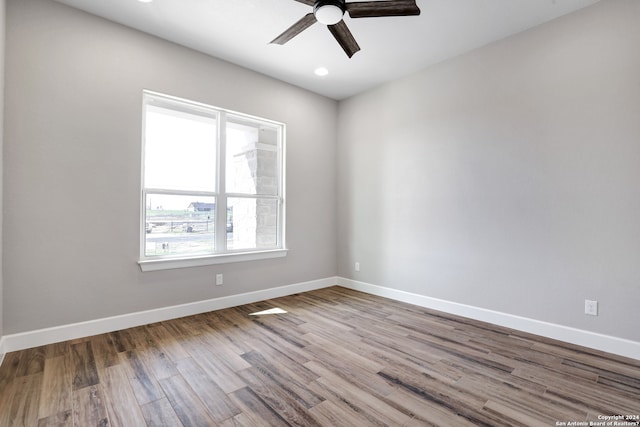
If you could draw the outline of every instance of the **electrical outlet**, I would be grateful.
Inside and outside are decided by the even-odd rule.
[[[221,274],[216,274],[216,285],[218,286],[223,285],[223,274],[219,273]]]
[[[597,301],[589,300],[585,300],[585,314],[588,315],[594,316],[598,316],[598,303]]]
[[[355,262],[354,266],[354,270],[357,272],[361,271],[360,270],[360,264],[359,262]]]

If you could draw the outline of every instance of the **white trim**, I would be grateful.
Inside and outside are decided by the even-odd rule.
[[[5,338],[4,336],[0,336],[0,366],[1,366],[3,361],[6,354],[5,347]]]
[[[346,278],[338,277],[337,282],[340,286],[395,300],[412,304],[501,326],[578,345],[640,360],[640,342],[630,340],[537,320],[454,302],[375,285]]]
[[[181,258],[147,259],[138,261],[139,266],[143,272],[172,269],[213,265],[218,264],[259,260],[284,257],[287,255],[287,249],[270,250],[249,252],[227,253],[199,257]]]
[[[189,303],[106,318],[48,328],[22,333],[7,335],[3,337],[4,348],[7,352],[16,351],[48,344],[100,334],[148,324],[246,304],[323,288],[336,285],[336,277],[316,280],[251,292]]]

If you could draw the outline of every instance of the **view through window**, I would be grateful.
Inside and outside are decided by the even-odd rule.
[[[144,92],[144,101],[142,197],[144,202],[141,259],[183,258],[222,254],[244,253],[283,248],[283,150],[284,124],[228,111],[193,102],[148,92]]]

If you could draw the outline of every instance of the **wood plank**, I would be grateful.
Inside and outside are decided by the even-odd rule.
[[[136,351],[128,351],[119,354],[119,359],[124,370],[128,378],[137,401],[139,405],[144,405],[150,402],[163,398],[164,394],[160,386],[155,378],[141,360]]]
[[[138,328],[132,328],[128,330],[122,330],[113,332],[109,334],[112,342],[115,347],[117,352],[123,352],[133,350],[135,350],[136,346],[136,338],[132,337],[132,334],[137,334]]]
[[[244,413],[241,413],[231,418],[226,420],[219,424],[219,427],[267,427],[270,426],[263,421],[255,420],[251,418]]]
[[[104,399],[107,410],[110,425],[114,427],[121,426],[144,426],[145,422],[130,385],[123,368],[119,364],[99,371],[102,389],[104,390]]]
[[[242,354],[246,351],[250,351],[252,347],[246,343],[250,337],[246,335],[247,328],[254,326],[247,317],[235,312],[231,309],[225,309],[209,313],[207,320],[207,324],[211,329],[213,334],[220,338],[225,343],[224,347],[232,349],[237,354]]]
[[[103,334],[101,335],[93,336],[90,341],[93,352],[96,368],[106,368],[115,365],[119,363],[118,353],[112,338],[111,334]]]
[[[45,346],[45,359],[61,356],[68,354],[70,350],[71,341],[66,341],[62,342],[55,343]]]
[[[9,425],[23,426],[37,425],[39,417],[38,410],[38,404],[41,392],[43,378],[43,374],[16,377],[14,381],[14,391],[9,409],[8,417]]]
[[[0,383],[0,426],[9,425],[9,421],[10,409],[15,389],[15,385],[13,380]]]
[[[276,322],[261,318],[254,318],[252,322],[262,328],[262,333],[271,336],[274,341],[282,342],[283,346],[286,342],[295,347],[301,348],[310,344],[301,336],[296,334],[292,334],[283,326],[281,322]]]
[[[212,333],[204,332],[202,335],[184,342],[183,346],[191,356],[195,356],[195,353],[200,353],[204,351],[207,356],[213,355],[216,360],[224,361],[224,364],[233,372],[249,368],[251,366],[234,350],[234,346],[227,340],[223,338],[221,339]]]
[[[256,368],[251,368],[238,373],[241,377],[255,394],[268,406],[275,412],[276,412],[290,425],[305,427],[320,426],[319,422],[308,412],[305,403],[300,397],[287,388],[282,387],[283,385],[275,381]]]
[[[337,345],[342,345],[345,341],[354,342],[359,342],[362,338],[358,334],[354,333],[352,328],[348,330],[340,328],[333,329],[335,328],[324,322],[315,322],[304,323],[296,328],[304,334],[308,333],[316,336],[322,339],[333,343]]]
[[[70,355],[65,355],[46,359],[44,368],[43,381],[41,389],[38,414],[40,418],[46,418],[50,416],[73,410],[72,399],[72,375]]]
[[[109,425],[109,421],[101,387],[99,385],[89,386],[73,392],[73,410],[74,424],[79,426],[94,427],[105,427]]]
[[[614,388],[616,388],[634,395],[640,395],[640,372],[637,371],[621,373],[612,371],[601,366],[592,366],[592,364],[580,362],[568,359],[566,359],[561,363],[564,365],[575,368],[595,374],[598,376],[597,382],[600,384],[604,384]]]
[[[261,355],[255,352],[251,352],[242,356],[253,365],[253,369],[243,371],[239,374],[246,380],[245,373],[250,372],[255,377],[259,378],[261,383],[265,383],[270,384],[272,388],[277,388],[283,390],[287,396],[309,409],[325,400],[321,396],[313,392],[306,387],[305,380],[288,372],[274,360],[268,361]]]
[[[373,393],[364,392],[360,386],[350,381],[344,377],[335,373],[331,368],[325,366],[319,362],[311,361],[306,364],[307,367],[321,376],[311,387],[326,398],[338,404],[346,404],[350,410],[367,417],[368,421],[374,425],[389,425],[402,424],[406,422],[410,419],[409,411],[406,411],[401,408],[389,403],[385,396]]]
[[[543,385],[508,374],[498,373],[487,374],[484,369],[475,370],[469,366],[461,366],[454,363],[442,362],[436,367],[447,366],[453,366],[460,369],[460,379],[455,382],[456,386],[475,392],[475,394],[483,394],[489,396],[499,396],[504,394],[505,386],[509,387],[511,391],[510,396],[517,394],[528,395],[533,395],[537,399],[541,399],[547,388]]]
[[[244,412],[242,412],[250,421],[251,425],[261,426],[284,427],[290,425],[280,414],[268,405],[255,393],[247,387],[245,387],[230,394],[229,396],[234,404]]]
[[[251,338],[251,349],[244,353],[258,349],[262,352],[276,352],[279,354],[286,354],[287,358],[292,360],[296,363],[301,365],[309,361],[309,355],[305,353],[304,349],[283,340],[278,339],[271,334],[267,333],[261,328],[256,327],[249,330],[247,333]],[[299,327],[297,327],[296,330],[290,332],[293,334],[298,334]]]
[[[5,354],[5,356],[1,366],[0,367],[0,386],[7,384],[15,378],[18,367],[20,360],[24,353],[22,350],[17,352],[12,352]],[[0,387],[0,393],[2,390]]]
[[[201,335],[203,326],[206,325],[207,313],[203,313],[192,316],[175,319],[175,321],[163,322],[163,325],[169,329],[172,333],[177,331],[176,336],[179,335],[185,338]]]
[[[304,348],[318,358],[322,357],[327,361],[334,359],[339,359],[342,361],[347,361],[351,364],[355,365],[362,369],[371,373],[378,373],[385,365],[372,361],[352,351],[352,347],[342,346],[337,345],[314,334],[308,333],[303,336],[310,344]]]
[[[322,425],[336,427],[370,426],[374,425],[369,417],[369,419],[360,412],[345,404],[337,403],[331,400],[326,400],[314,406],[310,411]]]
[[[177,340],[178,336],[172,336],[164,326],[163,324],[158,325],[158,326],[146,328],[158,348],[166,355],[168,359],[174,362],[184,359],[191,357],[182,347],[179,340]]]
[[[438,362],[444,358],[445,354],[440,351],[435,351],[427,346],[419,345],[409,337],[399,336],[390,336],[386,337],[376,333],[372,334],[367,329],[364,334],[362,342],[371,346],[380,348],[407,359],[418,365],[431,364]]]
[[[231,366],[227,364],[229,360],[217,354],[211,352],[206,348],[196,345],[188,349],[192,356],[209,377],[212,378],[225,393],[229,393],[244,388],[246,385]],[[243,369],[252,367],[242,359],[242,364],[246,365]]]
[[[387,397],[388,401],[404,408],[414,415],[413,419],[407,425],[419,425],[423,423],[434,426],[443,426],[472,427],[478,425],[473,422],[457,414],[456,411],[438,404],[425,400],[406,390],[399,388]]]
[[[213,379],[209,377],[203,369],[191,358],[179,360],[177,367],[182,376],[207,409],[211,417],[215,422],[219,423],[242,412],[231,402],[226,394],[217,384]]]
[[[98,384],[99,380],[95,361],[91,344],[91,340],[77,344],[71,345],[71,360],[73,372],[73,391],[86,387]]]
[[[289,300],[284,300],[285,303],[279,305],[284,309],[299,316],[304,321],[300,323],[299,327],[312,325],[316,325],[326,331],[338,331],[346,333],[354,331],[354,326],[349,321],[327,316],[326,313],[318,312],[298,303],[287,303],[287,301],[296,301],[289,298]]]
[[[599,386],[594,382],[583,380],[578,380],[573,376],[564,376],[560,373],[552,370],[540,369],[529,366],[524,366],[516,369],[512,375],[538,383],[546,387],[545,396],[568,404],[577,409],[591,411],[602,414],[611,412],[622,413],[632,413],[640,411],[637,396],[630,397],[625,393],[610,391],[603,392],[604,386]]]
[[[165,353],[155,346],[155,344],[148,344],[147,342],[146,347],[140,344],[136,354],[157,380],[171,377],[177,375],[178,373],[174,362],[169,359]]]
[[[150,402],[141,406],[142,412],[148,427],[182,426],[182,425],[171,405],[167,399],[163,397],[163,398]]]
[[[493,425],[494,420],[483,414],[481,410],[486,401],[486,397],[478,394],[471,390],[467,389],[432,378],[425,375],[396,367],[388,366],[378,374],[384,378],[427,402],[430,402],[444,408],[448,409],[462,417],[478,425],[487,426]]]
[[[25,350],[21,355],[19,359],[19,362],[16,368],[15,375],[17,377],[38,374],[43,372],[44,368],[45,351],[44,347],[38,347]]]
[[[379,376],[373,367],[377,365],[372,362],[369,364],[368,368],[359,366],[359,361],[364,359],[354,354],[351,358],[345,350],[335,354],[331,351],[336,348],[330,349],[317,345],[306,347],[306,351],[315,356],[315,360],[321,363],[337,375],[350,382],[366,392],[376,395],[386,395],[392,393],[396,387]],[[382,369],[385,366],[379,365]],[[317,373],[316,369],[311,370]],[[308,363],[304,366],[310,366]]]
[[[511,425],[522,425],[530,427],[547,427],[554,424],[559,418],[555,418],[544,416],[545,420],[540,420],[540,418],[532,416],[517,409],[515,409],[507,405],[489,400],[486,404],[484,408],[503,419]],[[567,420],[575,420],[577,419],[567,417]]]
[[[545,394],[546,390],[528,381],[521,381],[508,375],[487,376],[477,372],[467,375],[458,381],[456,385],[477,395],[483,395],[493,403],[483,408],[488,410],[492,408],[496,414],[498,406],[510,408],[510,412],[515,408],[525,417],[533,417],[546,422],[564,419],[571,420],[584,420],[587,410],[576,408],[569,404],[552,398]],[[510,384],[511,391],[508,395],[504,394],[504,384]]]
[[[41,418],[38,422],[37,427],[74,427],[73,419],[74,419],[72,410],[68,410],[45,418]]]
[[[305,366],[296,362],[295,360],[289,358],[287,352],[282,352],[267,346],[257,346],[255,351],[245,353],[242,357],[253,367],[258,367],[268,372],[272,375],[280,377],[282,381],[293,383],[297,383],[302,387],[318,378],[318,374],[310,370]],[[305,359],[305,363],[309,360]]]
[[[159,381],[174,411],[184,427],[195,427],[216,426],[215,422],[210,416],[206,408],[194,392],[180,375],[169,377]]]

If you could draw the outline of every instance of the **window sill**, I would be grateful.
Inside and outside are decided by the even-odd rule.
[[[276,249],[274,250],[236,253],[232,253],[204,256],[197,257],[141,260],[138,263],[143,272],[193,267],[239,262],[269,259],[276,258],[285,257],[287,253],[287,249]]]

